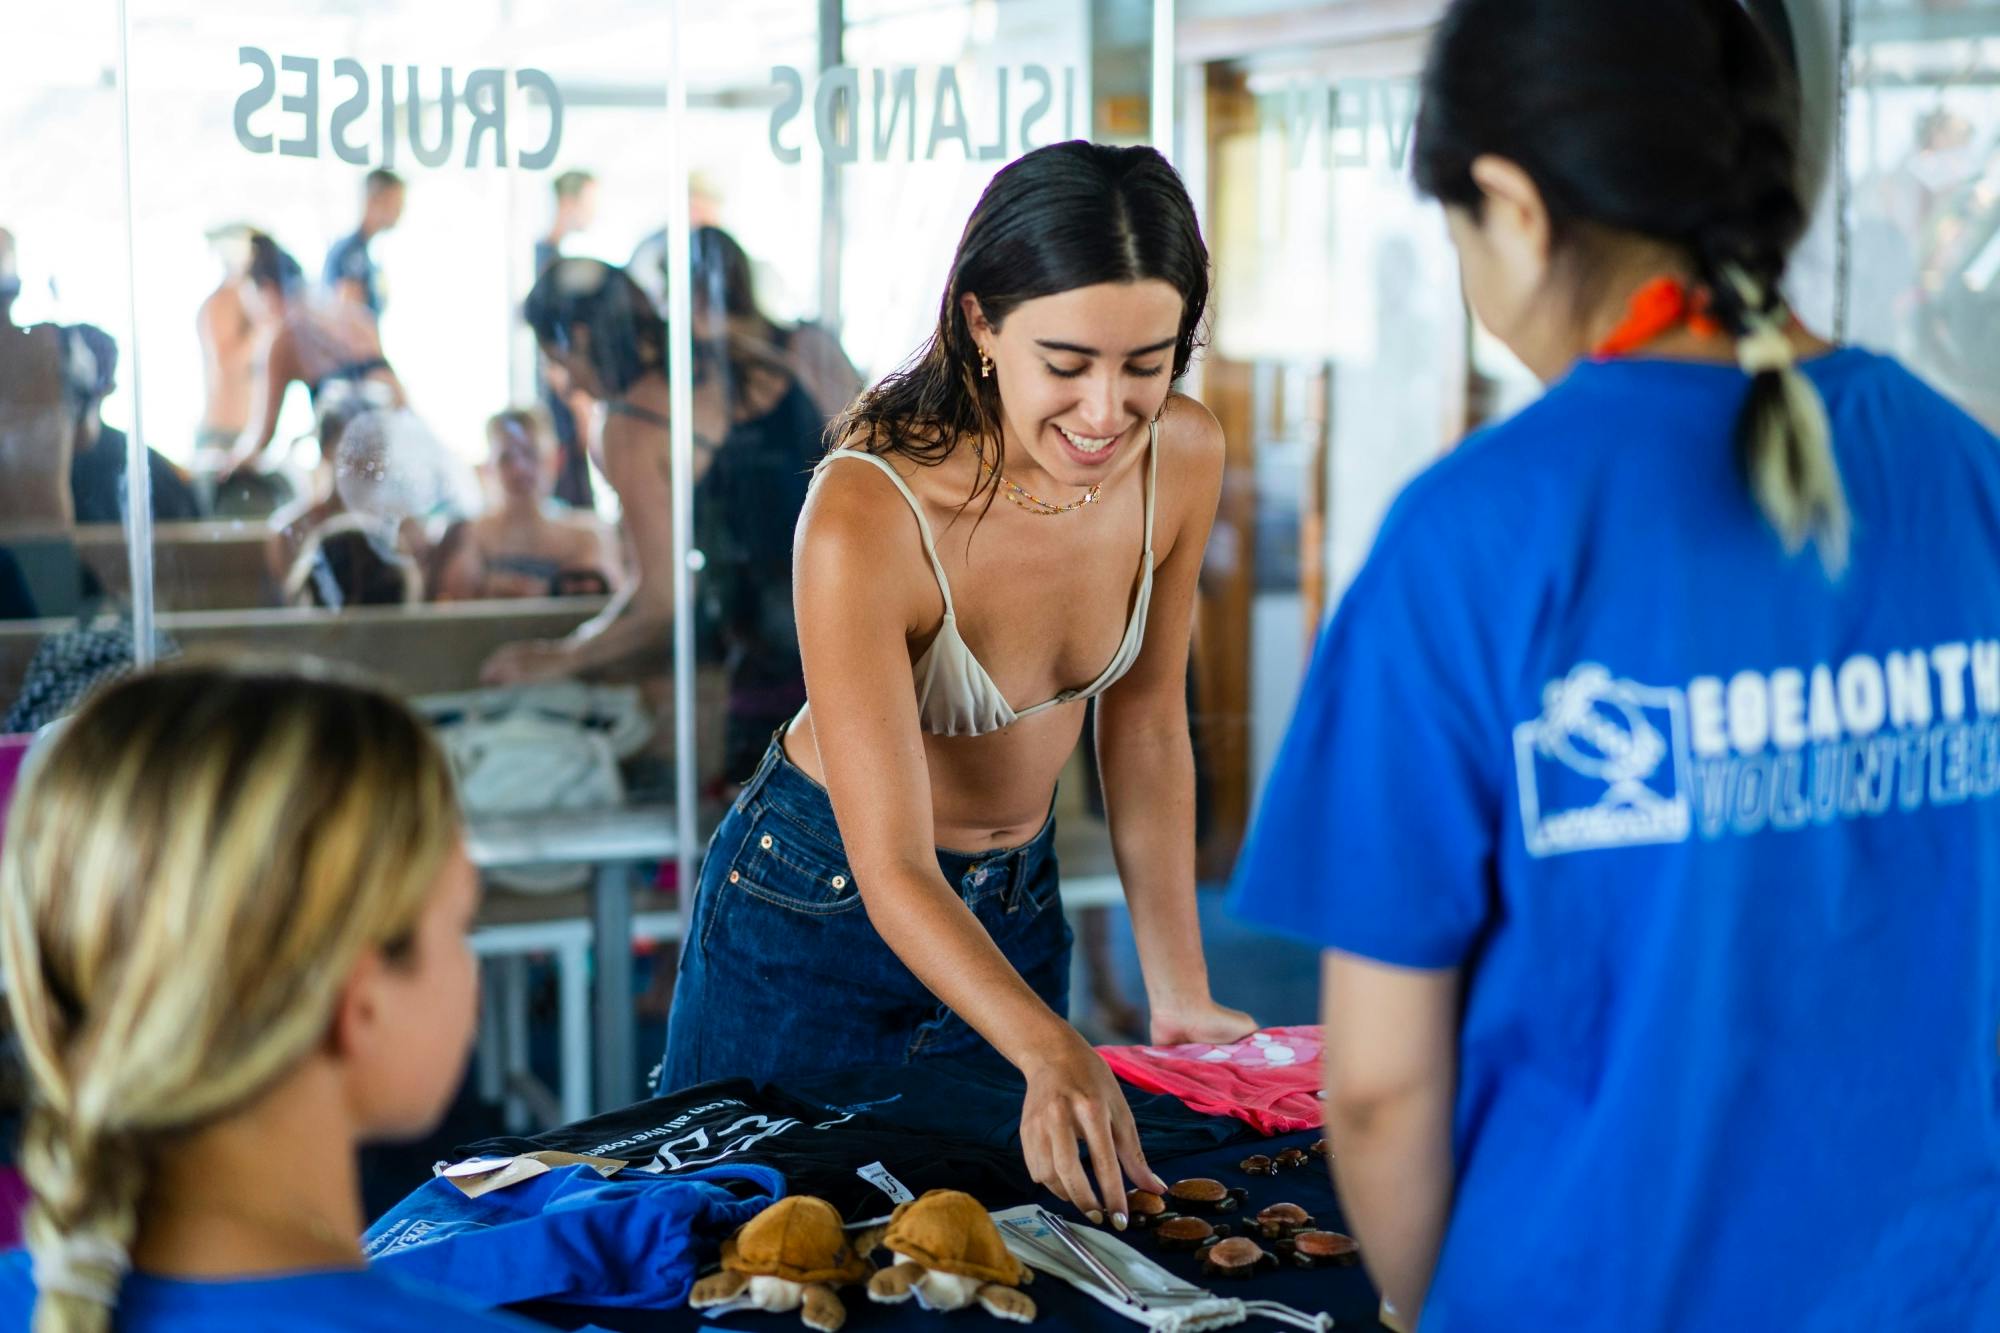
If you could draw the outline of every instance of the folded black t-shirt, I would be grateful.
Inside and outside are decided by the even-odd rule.
[[[990,1050],[962,1056],[930,1058],[903,1065],[863,1068],[810,1077],[781,1079],[770,1090],[828,1109],[858,1111],[915,1133],[975,1140],[1019,1153],[1019,1125],[1025,1090],[1025,1077],[1001,1056]],[[1121,1084],[1148,1159],[1186,1155],[1257,1137],[1257,1131],[1234,1117],[1208,1115],[1192,1110],[1177,1098]]]
[[[791,1193],[812,1195],[830,1202],[850,1223],[886,1215],[897,1202],[939,1187],[967,1191],[991,1210],[1028,1202],[1039,1196],[1017,1149],[945,1134],[917,1133],[862,1112],[831,1109],[738,1079],[713,1082],[652,1099],[536,1135],[488,1138],[454,1150],[453,1161],[554,1151],[623,1161],[641,1170],[672,1175],[715,1165],[760,1164],[781,1172]]]

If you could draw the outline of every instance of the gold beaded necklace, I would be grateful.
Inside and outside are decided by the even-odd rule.
[[[1102,483],[1093,484],[1080,499],[1064,504],[1057,504],[1040,498],[1003,475],[987,461],[983,449],[975,445],[982,475],[997,477],[1004,496],[1018,506],[1032,513],[1045,516],[1053,516],[1075,511],[1098,501]]]

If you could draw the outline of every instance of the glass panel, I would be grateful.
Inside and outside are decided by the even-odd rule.
[[[92,680],[132,659],[131,578],[126,530],[128,437],[135,425],[125,198],[120,141],[117,12],[110,0],[73,5],[10,34],[10,76],[0,88],[0,178],[11,183],[0,219],[0,732],[29,731],[59,716]],[[151,472],[154,508],[168,518],[193,504],[185,480],[161,459]]]
[[[1467,331],[1454,261],[1437,209],[1415,198],[1406,178],[1422,40],[1402,36],[1334,41],[1320,48],[1254,46],[1209,65],[1206,80],[1211,243],[1217,272],[1215,335],[1206,366],[1207,399],[1231,441],[1231,469],[1204,584],[1200,735],[1210,762],[1214,810],[1204,861],[1218,875],[1232,862],[1258,787],[1281,739],[1320,618],[1334,603],[1365,557],[1385,506],[1402,484],[1460,434],[1466,422]]]
[[[605,412],[665,349],[653,303],[603,265],[555,274],[537,291],[553,249],[622,262],[667,220],[666,9],[618,0],[487,0],[445,7],[408,0],[305,0],[279,7],[131,0],[134,191],[140,217],[137,322],[148,355],[143,415],[162,454],[196,474],[201,516],[161,527],[155,551],[161,624],[183,648],[318,656],[359,666],[393,683],[436,719],[459,767],[474,856],[489,873],[488,922],[551,941],[552,923],[588,920],[597,883],[599,910],[626,909],[628,868],[672,855],[673,725],[668,616],[583,638],[613,596],[632,587],[633,514],[591,458]],[[598,1096],[629,1101],[643,1069],[627,1036],[626,950],[600,958]],[[648,516],[667,513],[665,460],[646,459]],[[523,317],[525,305],[546,313],[555,357],[544,356]],[[562,1070],[563,1110],[586,1110],[590,1089]]]
[[[1843,258],[1846,328],[1855,340],[1897,355],[1992,426],[2000,427],[2000,81],[1993,73],[1990,50],[2000,35],[2000,5],[1947,0],[1860,5],[1851,29],[1845,135],[1851,222]]]

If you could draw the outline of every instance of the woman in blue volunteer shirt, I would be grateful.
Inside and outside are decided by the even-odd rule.
[[[502,1333],[529,1327],[363,1269],[357,1143],[426,1133],[444,1112],[464,1070],[476,1004],[476,966],[467,943],[478,883],[461,847],[450,770],[421,720],[378,691],[290,672],[186,665],[120,682],[97,695],[29,765],[0,854],[0,960],[30,1086],[19,1163],[32,1197],[25,1219],[26,1251],[0,1255],[0,1330],[61,1333],[241,1333],[365,1329],[373,1333]]]
[[[1473,437],[1407,488],[1327,632],[1239,870],[1239,904],[1255,920],[1305,929],[1324,945],[1329,1127],[1339,1184],[1374,1274],[1394,1303],[1426,1329],[2000,1329],[2000,453],[1992,436],[1888,359],[1818,343],[1793,322],[1778,292],[1788,253],[1804,228],[1797,98],[1781,56],[1734,0],[1457,0],[1434,39],[1418,126],[1417,183],[1444,204],[1474,311],[1552,388],[1519,416]]]

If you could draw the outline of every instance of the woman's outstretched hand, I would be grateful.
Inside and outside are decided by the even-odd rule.
[[[1021,1123],[1022,1150],[1031,1177],[1099,1224],[1107,1220],[1122,1230],[1129,1216],[1127,1184],[1162,1193],[1167,1188],[1146,1163],[1131,1111],[1114,1075],[1103,1059],[1073,1029],[1056,1050],[1023,1068],[1028,1082]]]

